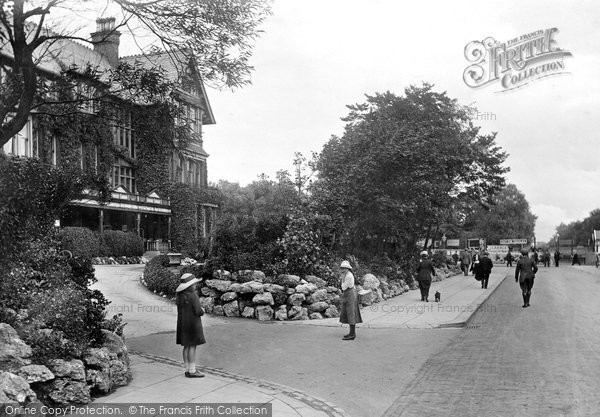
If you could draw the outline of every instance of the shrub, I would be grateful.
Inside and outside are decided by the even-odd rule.
[[[126,233],[121,231],[111,230],[107,230],[101,234],[102,252],[102,256],[139,256],[143,255],[144,251],[143,239],[134,233]]]
[[[433,254],[432,258],[432,262],[433,264],[436,268],[440,268],[444,266],[447,266],[448,259],[446,254],[445,251],[437,251]]]
[[[115,315],[110,319],[105,319],[101,324],[101,328],[113,332],[119,336],[123,338],[123,329],[127,323],[123,323],[122,314],[123,313],[119,313]]]
[[[165,266],[169,264],[169,258],[165,255],[160,255],[155,257],[149,262],[146,265],[144,272],[144,279],[148,288],[152,291],[169,295],[175,294],[175,290],[179,284],[178,275],[173,274],[170,269]]]
[[[87,228],[83,227],[65,227],[60,230],[59,237],[63,250],[68,250],[76,257],[92,258],[100,255],[100,238],[98,234]]]

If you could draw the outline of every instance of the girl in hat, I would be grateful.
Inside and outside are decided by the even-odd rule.
[[[356,336],[355,331],[355,325],[362,322],[357,292],[355,288],[354,276],[351,271],[352,267],[348,261],[343,261],[340,266],[340,270],[341,288],[343,292],[342,299],[340,318],[341,323],[349,324],[350,330],[349,334],[344,336],[342,340],[354,340]]]
[[[206,343],[203,331],[201,317],[204,313],[196,289],[197,284],[200,280],[196,278],[193,274],[187,273],[181,276],[179,285],[176,290],[177,320],[176,343],[183,346],[183,358],[186,370],[184,375],[189,378],[198,378],[203,377],[205,375],[196,371],[196,346]]]

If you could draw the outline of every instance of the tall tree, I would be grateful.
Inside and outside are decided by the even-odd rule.
[[[530,239],[534,234],[535,223],[537,218],[531,211],[529,204],[524,195],[514,184],[507,184],[492,200],[490,205],[482,206],[477,207],[468,217],[465,222],[465,229],[480,237],[485,237],[487,244],[499,244],[499,239],[522,238]]]
[[[559,233],[560,239],[573,239],[575,245],[587,245],[591,238],[593,230],[600,230],[600,209],[593,209],[585,219],[576,221],[566,224],[561,223],[556,229],[557,233]]]
[[[232,88],[247,85],[252,68],[249,64],[253,46],[253,41],[260,32],[258,27],[271,11],[267,0],[235,0],[231,1],[209,0],[198,1],[176,0],[114,0],[122,9],[125,17],[105,38],[97,39],[77,34],[76,27],[57,27],[48,24],[50,14],[55,9],[73,7],[80,2],[72,0],[0,0],[0,73],[3,82],[0,92],[0,148],[23,128],[32,109],[39,106],[45,95],[39,93],[45,88],[45,83],[41,81],[38,65],[46,56],[60,54],[60,41],[66,39],[83,41],[91,45],[105,41],[115,32],[124,27],[130,32],[135,20],[143,33],[151,33],[171,56],[173,60],[186,63],[195,62],[202,77],[206,81]],[[133,32],[134,37],[141,34]]]
[[[420,87],[412,86],[406,89],[403,98],[389,92],[367,96],[366,103],[348,106],[350,113],[343,120],[347,123],[342,137],[333,137],[326,143],[316,163],[319,179],[311,189],[318,204],[336,213],[334,217],[343,230],[340,236],[347,236],[351,248],[355,249],[370,241],[371,250],[377,251],[390,243],[396,247],[413,248],[417,238],[433,232],[448,216],[448,211],[459,201],[467,199],[488,203],[494,194],[504,186],[503,174],[509,170],[502,165],[507,155],[495,144],[495,134],[481,135],[470,119],[474,109],[459,104],[444,93],[435,92],[432,85],[425,84]]]

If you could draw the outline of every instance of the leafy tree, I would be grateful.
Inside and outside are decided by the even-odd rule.
[[[91,45],[105,41],[116,31],[125,27],[131,31],[132,22],[136,21],[141,31],[154,35],[169,53],[172,59],[181,64],[194,63],[205,81],[234,88],[247,84],[252,67],[247,63],[252,52],[252,42],[259,33],[258,27],[270,12],[270,8],[265,0],[245,0],[223,1],[213,0],[195,1],[173,0],[114,0],[123,9],[124,19],[103,39],[94,39],[78,35],[75,28],[52,26],[49,16],[54,9],[75,7],[79,2],[65,0],[0,0],[0,49],[14,59],[0,61],[0,68],[4,78],[0,92],[0,147],[6,143],[24,127],[31,111],[47,102],[55,80],[42,78],[38,65],[50,56],[60,55],[61,43],[66,39],[83,41]],[[94,79],[114,88],[128,90],[131,96],[137,97],[139,87],[144,85],[145,78],[138,78],[132,82],[120,78],[118,74],[94,74]],[[65,69],[57,78],[70,80],[69,70]],[[82,102],[74,94],[69,101]],[[90,77],[92,69],[87,69],[86,78]],[[75,69],[78,74],[85,69]],[[143,34],[133,32],[134,36]]]
[[[499,240],[505,238],[525,238],[529,239],[534,233],[535,224],[537,216],[532,213],[524,194],[518,190],[514,184],[507,184],[492,200],[490,205],[480,206],[470,214],[465,222],[465,229],[477,235],[486,238],[487,244],[499,244]]]
[[[495,134],[481,135],[470,119],[474,109],[463,106],[443,93],[436,93],[431,85],[425,84],[421,87],[412,86],[406,89],[403,98],[389,92],[367,96],[366,103],[348,106],[350,113],[343,120],[347,123],[342,137],[332,137],[324,147],[316,162],[319,176],[311,191],[319,211],[330,214],[338,229],[338,242],[349,251],[365,251],[370,254],[405,249],[411,251],[418,237],[432,233],[447,217],[450,209],[465,200],[487,202],[504,186],[503,174],[509,170],[502,165],[507,155],[495,144]]]
[[[560,239],[573,239],[575,245],[587,245],[590,241],[593,230],[600,230],[600,209],[593,209],[585,219],[572,222],[568,224],[561,223],[556,229],[557,233],[559,233]]]

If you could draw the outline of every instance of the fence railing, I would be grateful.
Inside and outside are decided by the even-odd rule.
[[[145,250],[148,251],[158,251],[162,253],[166,253],[170,252],[171,247],[170,242],[147,240],[145,243]]]

